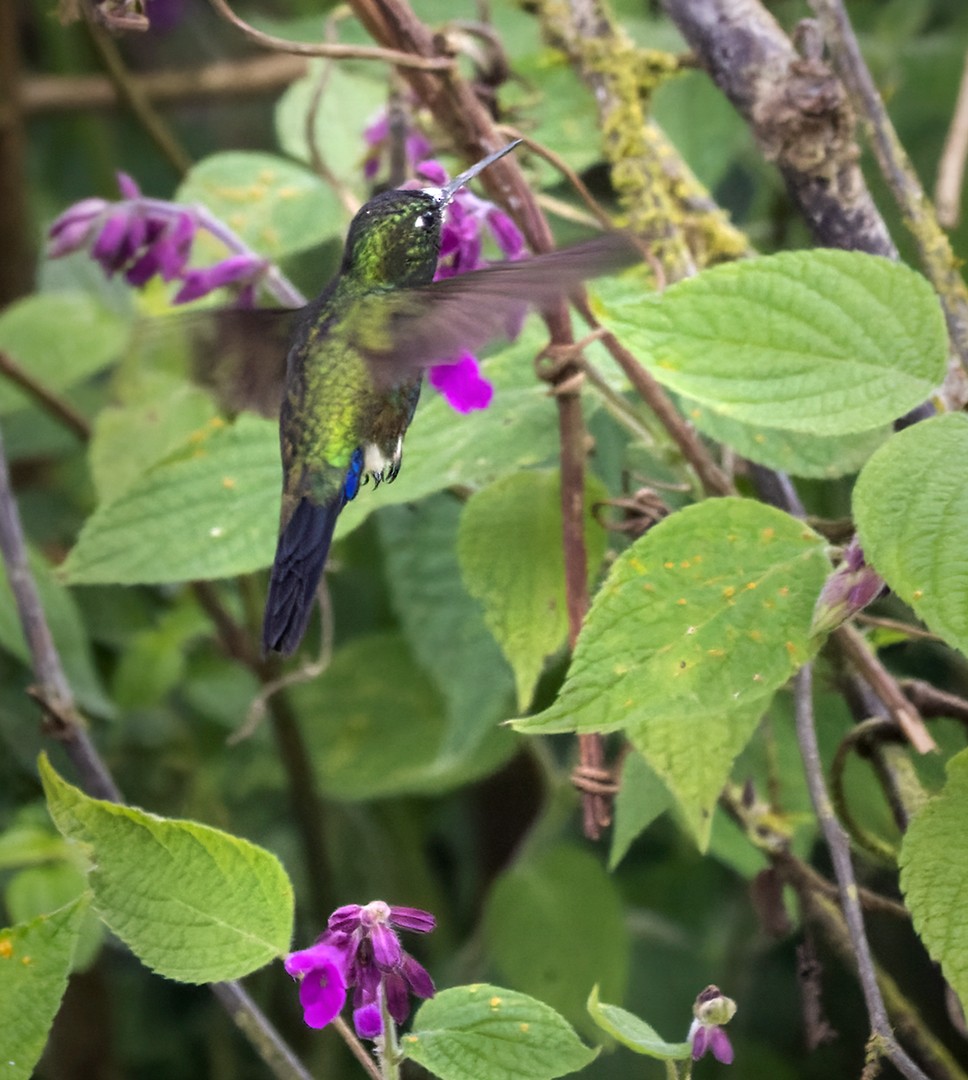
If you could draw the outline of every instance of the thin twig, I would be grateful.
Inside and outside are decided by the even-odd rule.
[[[191,167],[192,160],[177,139],[167,123],[156,110],[140,86],[129,73],[117,44],[98,19],[93,0],[80,0],[88,33],[121,99],[128,107],[162,154],[180,175],[185,175]]]
[[[382,1080],[380,1069],[371,1056],[362,1045],[351,1028],[343,1018],[339,1015],[333,1020],[332,1024],[361,1065],[373,1080]]]
[[[220,16],[241,31],[246,37],[265,48],[304,56],[325,57],[335,59],[355,59],[379,61],[426,72],[442,72],[450,70],[454,65],[453,59],[446,57],[423,57],[396,50],[371,46],[362,46],[334,43],[321,43],[315,44],[288,40],[262,32],[244,21],[233,11],[225,0],[210,0],[211,5]]]
[[[939,163],[935,192],[935,201],[940,224],[947,228],[955,228],[960,221],[965,167],[968,156],[968,53],[966,58],[953,115]]]
[[[865,612],[860,612],[853,616],[854,620],[860,624],[870,626],[874,628],[898,632],[912,639],[943,643],[944,639],[940,636],[921,627],[899,620],[887,617],[870,615]]]
[[[906,679],[899,682],[900,688],[909,701],[926,717],[949,717],[964,723],[968,722],[968,700],[959,696],[939,689],[924,680],[916,679]]]
[[[878,1052],[890,1061],[909,1080],[928,1080],[926,1075],[896,1041],[878,983],[873,958],[867,938],[851,860],[848,837],[838,822],[824,784],[823,769],[814,722],[812,679],[812,665],[808,663],[797,674],[794,681],[796,731],[812,804],[829,850],[840,892],[840,906],[846,922],[873,1036],[878,1040]]]
[[[211,985],[211,991],[278,1080],[313,1080],[312,1074],[308,1072],[239,982],[223,982]]]
[[[836,69],[847,88],[854,106],[866,121],[876,159],[891,191],[901,210],[903,219],[918,247],[922,268],[937,292],[945,314],[952,346],[960,365],[950,365],[943,392],[949,408],[958,409],[968,402],[968,288],[961,274],[961,269],[913,166],[896,133],[872,78],[841,0],[809,0],[819,20]]]
[[[834,632],[833,638],[845,657],[849,660],[888,710],[914,748],[921,754],[937,750],[937,745],[925,726],[917,711],[903,694],[896,679],[890,674],[867,644],[860,632],[846,623]]]
[[[864,749],[877,740],[890,739],[896,741],[903,738],[898,726],[893,720],[881,717],[872,717],[852,727],[841,741],[831,763],[830,773],[831,795],[838,817],[855,843],[879,859],[883,859],[894,865],[897,861],[897,851],[895,847],[862,827],[856,820],[851,812],[845,789],[845,779],[846,765],[851,752]]]
[[[83,441],[89,439],[91,432],[90,422],[67,401],[38,381],[5,351],[0,350],[0,373],[21,389],[54,418]]]

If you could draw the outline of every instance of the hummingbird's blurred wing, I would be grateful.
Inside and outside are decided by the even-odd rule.
[[[418,287],[370,296],[356,308],[350,337],[368,361],[376,383],[390,385],[431,365],[456,361],[462,351],[474,352],[495,339],[512,337],[528,309],[549,310],[571,294],[583,280],[616,271],[641,260],[641,254],[625,233],[610,233],[584,243],[518,261],[508,261]]]
[[[159,348],[183,351],[188,357],[188,373],[192,380],[211,391],[226,412],[251,411],[271,419],[278,418],[282,400],[289,346],[294,327],[305,309],[270,308],[252,309],[227,308],[210,309],[151,320],[143,331],[140,345],[153,352]]]

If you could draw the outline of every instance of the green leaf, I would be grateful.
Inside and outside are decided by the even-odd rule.
[[[64,993],[87,902],[87,898],[79,898],[58,911],[0,931],[0,1030],[3,1034],[2,1072],[12,1080],[29,1080],[44,1048],[48,1033]]]
[[[483,603],[485,620],[515,672],[519,710],[526,710],[547,657],[563,646],[568,630],[562,533],[560,478],[558,471],[526,471],[504,477],[470,497],[461,517],[458,548],[462,575],[469,592]],[[603,490],[598,484],[595,492],[586,492],[585,533],[589,578],[595,578],[605,551],[606,535],[589,508]]]
[[[650,1025],[633,1014],[617,1006],[599,1002],[599,989],[596,984],[588,998],[587,1007],[589,1013],[599,1027],[623,1045],[638,1053],[665,1060],[684,1060],[691,1055],[691,1046],[688,1042],[680,1043],[669,1043],[662,1039]]]
[[[174,452],[196,432],[202,432],[217,413],[210,395],[179,380],[166,384],[164,392],[151,400],[129,405],[105,407],[97,416],[88,452],[91,471],[99,503],[108,503],[118,498],[150,467]]]
[[[437,793],[480,775],[480,767],[493,768],[493,752],[480,760],[465,748],[458,752],[451,741],[445,703],[431,679],[416,665],[405,638],[398,634],[384,633],[358,637],[336,652],[324,677],[294,688],[291,693],[300,715],[305,719],[305,736],[321,787],[332,799],[363,800],[407,793]]]
[[[745,423],[729,416],[725,416],[688,398],[681,398],[680,405],[685,415],[702,433],[729,447],[744,457],[761,465],[796,476],[824,479],[834,478],[857,472],[870,456],[891,435],[891,427],[885,426],[847,435],[823,436]]]
[[[35,380],[50,390],[63,391],[84,380],[116,359],[122,348],[126,333],[124,320],[106,309],[88,294],[71,292],[36,294],[15,302],[0,313],[0,347]],[[6,379],[0,381],[0,414],[23,408],[33,400]]]
[[[260,569],[270,564],[276,541],[281,480],[277,424],[251,416],[241,416],[231,426],[218,419],[184,443],[179,452],[152,467],[113,502],[99,507],[86,523],[61,571],[70,583],[158,583],[227,577]]]
[[[900,858],[902,890],[916,929],[933,959],[940,963],[945,978],[958,995],[963,1007],[968,1007],[968,926],[963,918],[965,896],[968,891],[968,831],[964,828],[968,814],[968,750],[963,750],[950,760],[947,769],[947,782],[941,793],[927,802],[911,823],[903,839]]]
[[[925,278],[901,264],[858,252],[815,250],[785,253],[718,266],[669,288],[658,300],[606,304],[607,319],[630,347],[641,352],[656,378],[670,388],[725,415],[752,425],[825,436],[844,435],[886,425],[925,400],[944,376],[948,337],[938,300]]]
[[[315,115],[313,126],[314,141],[328,168],[338,180],[354,189],[361,190],[363,183],[363,163],[367,147],[363,137],[364,130],[388,99],[389,90],[385,75],[371,64],[344,62],[337,64],[329,62],[312,62],[306,76],[291,85],[281,97],[275,111],[275,127],[280,146],[284,152],[308,164],[312,159],[307,141],[307,118],[313,98],[320,84],[322,68],[326,66],[324,90]],[[346,219],[345,212],[337,211],[335,219],[341,231]]]
[[[487,984],[476,984],[443,990],[422,1005],[415,1018],[413,1031],[400,1040],[405,1055],[444,1080],[548,1080],[578,1071],[594,1059],[598,1052],[585,1046],[565,1020],[550,1007],[526,995]]]
[[[470,765],[472,759],[481,776],[491,771],[518,747],[518,739],[498,722],[509,715],[513,683],[509,668],[485,623],[478,603],[468,594],[461,579],[456,549],[461,503],[456,498],[442,494],[406,507],[388,507],[376,516],[386,563],[386,575],[392,605],[416,660],[433,681],[447,702],[448,727],[440,753]]]
[[[277,857],[251,843],[198,823],[161,818],[136,809],[88,797],[59,777],[42,754],[39,767],[52,818],[63,835],[87,847],[91,865],[88,876],[96,908],[105,923],[151,969],[178,982],[203,983],[239,978],[287,952],[292,932],[294,902],[291,885]]]
[[[103,686],[94,665],[87,633],[72,592],[54,577],[54,572],[44,557],[37,553],[28,551],[28,564],[33,575],[43,610],[71,686],[81,706],[93,714],[109,717],[116,713],[115,706],[105,695]],[[0,564],[0,646],[29,667],[32,662],[4,566]]]
[[[857,481],[853,497],[854,517],[865,555],[892,588],[935,631],[963,652],[968,654],[968,554],[964,545],[968,528],[968,418],[962,414],[948,414],[916,424],[894,435],[868,462]]]
[[[615,802],[615,821],[612,833],[608,867],[612,871],[618,866],[634,840],[654,821],[671,806],[672,800],[669,791],[643,757],[637,753],[629,753],[623,761],[620,786]]]
[[[253,250],[272,260],[317,246],[325,240],[342,235],[344,219],[342,208],[333,189],[308,170],[276,155],[245,151],[228,151],[212,154],[193,166],[176,193],[175,202],[201,203],[233,229]]]
[[[542,714],[514,722],[519,730],[536,733],[623,730],[674,795],[702,848],[707,843],[712,810],[735,756],[741,751],[774,693],[817,649],[809,632],[815,600],[831,567],[821,538],[788,514],[750,500],[728,498],[710,500],[670,515],[621,555],[595,598],[578,641],[566,681],[557,701]]]
[[[477,489],[509,473],[549,463],[556,458],[558,450],[557,412],[544,384],[537,379],[533,365],[535,355],[547,341],[547,333],[537,320],[531,319],[518,339],[482,363],[483,372],[496,388],[494,398],[489,408],[460,416],[438,395],[425,386],[423,399],[405,439],[403,469],[395,483],[381,485],[378,490],[365,490],[342,512],[336,535],[345,535],[360,524],[368,514],[382,506],[410,502],[428,494],[455,487]]]
[[[627,982],[629,943],[621,901],[615,884],[595,857],[579,849],[562,845],[533,860],[515,865],[498,878],[488,898],[484,925],[491,958],[507,981],[553,1006],[577,1027],[591,1030],[585,1006],[588,991],[595,983],[604,984],[611,995],[622,997]]]

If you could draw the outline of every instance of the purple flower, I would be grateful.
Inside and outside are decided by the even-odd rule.
[[[429,370],[429,383],[444,396],[450,406],[456,411],[464,414],[476,410],[486,409],[492,400],[494,392],[493,385],[481,375],[478,362],[472,354],[464,352],[455,363],[435,365]]]
[[[368,126],[364,132],[364,139],[369,147],[363,165],[364,177],[369,181],[373,181],[380,171],[385,156],[390,147],[393,134],[388,111],[384,108]],[[404,119],[403,139],[405,170],[411,172],[417,164],[430,153],[431,149],[429,141],[420,129],[408,117]]]
[[[286,971],[301,978],[300,995],[307,1025],[315,1027],[326,1026],[342,1008],[348,988],[353,988],[354,1025],[361,1038],[375,1038],[382,1033],[382,1000],[395,1023],[402,1023],[410,1013],[410,993],[422,998],[432,997],[435,991],[433,982],[424,968],[404,951],[395,930],[400,928],[427,934],[436,926],[434,915],[420,909],[391,906],[382,901],[374,901],[366,905],[347,905],[338,909],[329,918],[326,931],[311,948],[291,954],[286,963]],[[341,987],[342,995],[337,1006],[332,1008],[337,999],[336,984]]]
[[[344,966],[345,958],[342,952],[324,943],[318,943],[308,949],[292,953],[285,962],[285,970],[300,982],[299,990],[300,1002],[304,1011],[304,1020],[309,1027],[320,1029],[328,1025],[341,1011],[346,999],[347,991]]]
[[[868,565],[858,540],[855,535],[844,550],[841,563],[829,576],[823,586],[815,607],[811,629],[813,634],[827,634],[877,598],[884,588],[884,581],[873,568]]]
[[[268,269],[268,262],[250,253],[233,255],[211,267],[187,271],[183,276],[183,285],[173,298],[173,304],[186,303],[204,296],[218,288],[231,284],[241,284],[250,290]],[[250,301],[242,306],[253,306]]]
[[[735,1015],[736,1005],[734,1001],[722,994],[718,987],[709,985],[697,997],[693,1007],[694,1018],[686,1040],[691,1044],[693,1060],[698,1060],[709,1051],[720,1063],[731,1064],[734,1057],[733,1049],[724,1027]]]
[[[729,1064],[733,1061],[733,1050],[727,1034],[724,1029],[718,1026],[705,1026],[694,1020],[695,1031],[691,1035],[690,1040],[692,1044],[692,1056],[694,1060],[699,1060],[708,1050],[720,1063]]]

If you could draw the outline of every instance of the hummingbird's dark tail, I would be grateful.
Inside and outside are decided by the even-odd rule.
[[[331,543],[337,519],[346,501],[342,494],[336,499],[322,506],[302,498],[280,536],[271,573],[263,625],[262,644],[264,653],[274,650],[286,656],[294,652],[303,637],[312,611],[317,589]]]

